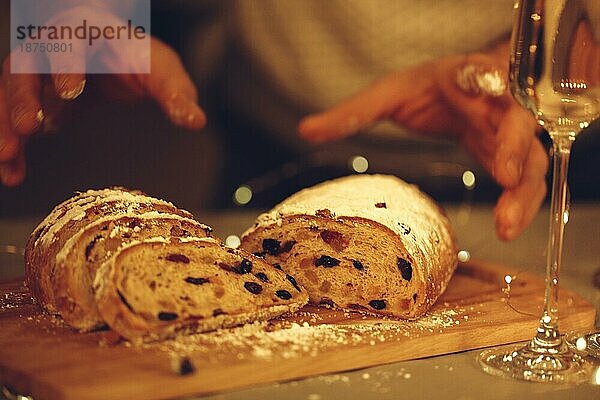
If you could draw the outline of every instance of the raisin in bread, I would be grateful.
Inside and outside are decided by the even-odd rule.
[[[278,270],[251,254],[229,248],[211,238],[195,240],[191,239],[183,243],[159,239],[150,239],[124,247],[102,265],[96,275],[94,286],[98,308],[101,315],[111,328],[128,340],[154,340],[170,336],[181,330],[187,331],[202,332],[275,317],[299,309],[308,301],[308,296],[298,285],[292,276]]]
[[[176,215],[156,212],[149,212],[144,214],[120,215],[112,215],[101,218],[90,224],[67,240],[56,256],[55,266],[51,278],[51,284],[55,297],[56,312],[70,325],[82,331],[86,331],[102,326],[103,322],[96,306],[92,285],[98,267],[123,246],[129,243],[155,237],[175,238],[202,237],[210,236],[211,228],[194,220]]]
[[[147,196],[142,193],[121,188],[109,188],[111,189],[91,190],[79,194],[55,207],[51,213],[35,228],[26,246],[25,253],[25,282],[35,298],[51,313],[56,313],[54,292],[51,281],[54,274],[56,256],[68,239],[98,219],[111,215],[136,214],[141,214],[152,211],[173,214],[188,218],[193,218],[191,214],[176,207],[168,202]]]
[[[309,292],[310,303],[413,319],[424,313],[436,300],[445,289],[457,264],[457,250],[454,237],[448,220],[441,209],[416,187],[392,176],[378,175],[354,175],[323,183],[296,193],[268,212],[259,216],[254,227],[243,234],[241,247],[251,252],[264,257],[266,261],[295,276],[299,284]]]

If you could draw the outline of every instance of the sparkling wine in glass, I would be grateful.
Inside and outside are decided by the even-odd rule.
[[[509,350],[496,348],[485,351],[479,356],[479,362],[487,373],[538,382],[578,383],[588,379],[592,369],[590,362],[568,346],[558,327],[558,294],[559,272],[561,267],[564,230],[568,218],[567,209],[568,197],[567,176],[571,147],[578,134],[600,116],[600,0],[516,0],[514,22],[511,43],[510,76],[510,86],[514,97],[522,106],[531,111],[539,123],[549,134],[553,143],[553,177],[543,313],[536,334],[526,345]]]

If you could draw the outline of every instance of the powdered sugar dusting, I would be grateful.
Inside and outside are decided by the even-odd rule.
[[[445,272],[437,284],[439,287],[432,288],[431,293],[442,293],[457,263],[454,235],[450,228],[450,222],[433,200],[415,186],[407,183],[397,177],[389,175],[366,175],[362,174],[349,176],[325,182],[298,192],[284,200],[270,211],[259,216],[254,227],[246,231],[243,236],[251,234],[254,230],[272,225],[281,225],[284,218],[299,215],[319,216],[322,211],[326,209],[333,218],[341,219],[358,217],[379,223],[399,236],[404,246],[417,266],[415,273],[420,275],[422,280],[429,286],[436,284],[434,280],[427,278],[437,269]],[[440,269],[440,263],[451,263]],[[449,253],[453,258],[443,257]],[[426,298],[428,302],[436,299]]]
[[[362,217],[380,223],[399,235],[406,236],[414,247],[407,249],[412,252],[421,251],[424,247],[438,246],[451,242],[449,232],[442,225],[442,220],[447,220],[440,213],[435,203],[415,186],[407,183],[393,176],[381,175],[353,175],[320,184],[303,190],[291,196],[267,213],[260,215],[257,220],[258,226],[262,227],[281,222],[281,218],[285,216],[306,214],[313,215],[320,210],[327,209],[338,218],[349,217]],[[430,236],[429,232],[436,232],[444,238]],[[433,249],[429,249],[425,254],[430,254]]]
[[[258,322],[231,329],[223,329],[204,334],[182,335],[174,339],[156,343],[141,344],[142,347],[156,349],[181,356],[190,356],[202,358],[202,362],[215,363],[222,362],[234,355],[237,360],[251,360],[256,359],[269,360],[316,357],[323,353],[340,348],[346,349],[353,347],[375,346],[385,343],[407,344],[410,338],[435,334],[451,329],[457,326],[465,311],[461,309],[445,309],[432,312],[415,321],[403,321],[379,317],[373,317],[340,311],[332,314],[341,321],[331,322],[331,315],[325,316],[318,312],[308,312],[302,311],[298,314],[299,318],[294,322],[282,320],[271,322]]]
[[[136,218],[142,220],[175,220],[189,223],[198,226],[203,229],[210,229],[207,225],[201,224],[194,220],[180,216],[175,214],[165,213],[157,211],[152,211],[141,214],[137,213],[121,213],[105,216],[87,225],[67,240],[56,256],[56,264],[64,262],[72,250],[77,244],[81,237],[89,230],[111,221],[115,221],[125,217]],[[137,232],[141,229],[138,225],[132,228],[126,225],[116,224],[109,234],[109,238],[119,237],[124,233],[132,231]]]
[[[121,213],[126,214],[131,213],[142,204],[155,204],[166,205],[174,207],[172,203],[166,201],[127,191],[118,189],[104,189],[102,190],[90,190],[74,198],[62,203],[53,210],[47,218],[39,224],[36,230],[43,227],[47,227],[40,237],[35,241],[34,246],[38,246],[38,242],[47,245],[55,240],[55,234],[68,222],[72,220],[80,220],[86,216],[88,210],[97,205],[115,203],[122,208]]]
[[[4,311],[13,310],[17,310],[27,305],[31,305],[35,303],[34,299],[28,291],[23,290],[21,291],[7,292],[3,293],[0,297],[0,312]]]

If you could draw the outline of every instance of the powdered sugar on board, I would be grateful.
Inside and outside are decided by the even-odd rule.
[[[231,330],[192,336],[136,347],[123,342],[109,341],[110,331],[79,333],[61,325],[46,314],[25,295],[13,295],[24,291],[22,282],[0,284],[0,299],[9,292],[8,301],[0,312],[0,376],[19,367],[18,375],[4,383],[24,392],[33,387],[39,388],[38,398],[74,398],[84,398],[83,394],[92,393],[98,398],[124,399],[139,398],[184,398],[273,382],[282,382],[314,376],[321,382],[343,386],[352,379],[380,394],[390,387],[375,369],[345,375],[345,371],[513,342],[528,340],[539,323],[538,312],[528,313],[542,307],[544,280],[520,271],[518,281],[512,285],[509,308],[504,290],[506,274],[516,275],[517,271],[504,266],[472,261],[459,268],[447,290],[430,313],[416,321],[410,322],[318,309],[304,308],[298,315],[267,324],[255,324]],[[561,325],[564,331],[589,331],[594,327],[594,307],[566,288],[561,293]],[[421,385],[418,371],[402,369],[411,365],[402,363],[395,366],[389,381]],[[438,370],[450,372],[457,366],[446,366],[441,358]],[[311,393],[313,400],[326,399],[319,393]],[[103,339],[106,345],[98,346]]]
[[[247,360],[260,359],[270,361],[295,358],[316,357],[323,353],[343,347],[362,346],[374,346],[386,342],[403,342],[411,338],[443,332],[457,327],[466,318],[466,310],[461,308],[446,308],[433,311],[414,321],[405,321],[334,310],[325,310],[308,307],[295,315],[284,320],[249,324],[233,329],[224,329],[204,334],[182,335],[174,339],[161,342],[141,345],[145,349],[157,349],[179,357],[191,356],[196,360],[202,359],[202,363],[220,363],[233,355],[238,360]]]
[[[24,286],[19,286],[14,291],[6,292],[0,294],[0,312],[12,310],[18,310],[24,307],[29,305],[33,305],[35,301],[29,292]]]

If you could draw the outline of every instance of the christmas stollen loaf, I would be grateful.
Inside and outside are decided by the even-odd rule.
[[[57,313],[53,281],[56,270],[56,256],[70,238],[98,219],[110,216],[142,214],[148,212],[157,212],[176,215],[187,218],[194,218],[189,212],[179,209],[169,202],[151,197],[137,191],[132,191],[122,188],[109,188],[98,190],[90,190],[78,194],[55,207],[51,212],[34,230],[26,246],[25,253],[25,283],[37,300],[51,313]]]
[[[308,291],[310,303],[352,310],[358,310],[410,319],[416,318],[428,310],[445,289],[457,264],[457,247],[449,222],[441,209],[427,196],[416,187],[392,176],[378,175],[354,175],[322,183],[294,194],[268,212],[259,216],[255,225],[243,234],[241,246],[295,277],[300,285]]]
[[[148,340],[164,338],[180,330],[205,331],[273,317],[298,309],[309,301],[293,278],[250,254],[227,248],[217,239],[211,237],[212,228],[193,219],[191,214],[165,201],[122,188],[110,188],[80,193],[58,205],[33,231],[25,251],[26,283],[35,298],[46,310],[59,316],[71,326],[81,331],[89,331],[107,324],[124,338]]]
[[[88,331],[103,325],[103,321],[97,309],[92,288],[92,284],[99,266],[122,247],[130,243],[156,237],[182,239],[193,237],[210,237],[212,228],[193,220],[174,214],[152,211],[143,214],[131,213],[111,215],[95,220],[67,240],[56,256],[51,281],[56,311],[70,325],[82,331]]]
[[[225,247],[222,243],[210,238],[188,238],[176,241],[157,238],[131,244],[122,248],[102,265],[96,274],[94,289],[99,312],[108,325],[122,336],[132,341],[150,341],[169,337],[180,331],[202,332],[234,326],[259,320],[265,320],[298,310],[308,302],[308,296],[300,287],[292,276],[276,269],[259,258],[242,251]]]

